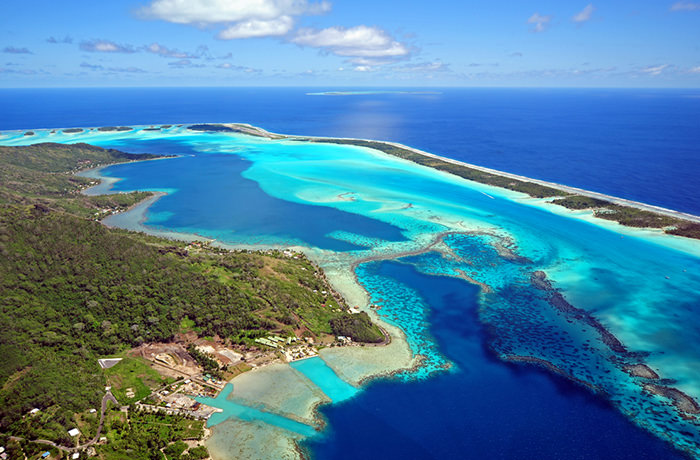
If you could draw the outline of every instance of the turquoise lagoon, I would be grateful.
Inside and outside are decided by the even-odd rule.
[[[216,398],[206,397],[197,397],[196,400],[202,403],[221,410],[213,414],[209,419],[207,425],[210,427],[215,426],[229,418],[236,418],[245,421],[258,421],[273,425],[293,433],[306,437],[314,435],[315,431],[313,427],[293,420],[283,416],[238,403],[228,398],[233,391],[233,385],[228,383]]]
[[[507,399],[507,408],[528,406],[532,410],[509,413],[510,423],[493,423],[506,439],[529,439],[531,454],[516,456],[510,448],[525,449],[524,443],[493,443],[481,447],[482,455],[507,458],[669,458],[678,455],[631,424],[635,423],[695,458],[700,458],[700,430],[696,419],[676,410],[671,399],[651,394],[648,384],[661,384],[700,398],[700,243],[693,241],[592,222],[586,216],[561,210],[519,194],[472,183],[364,148],[260,139],[240,135],[191,132],[179,126],[164,130],[102,133],[92,130],[76,135],[40,130],[30,139],[18,133],[0,139],[6,146],[35,142],[86,142],[130,151],[180,154],[175,159],[112,166],[99,173],[115,179],[111,191],[154,190],[167,192],[139,216],[122,215],[112,223],[155,232],[195,235],[232,246],[301,247],[324,268],[351,267],[383,320],[400,328],[422,366],[398,374],[394,380],[371,383],[361,391],[337,383],[344,371],[320,360],[293,366],[335,403],[323,411],[329,422],[327,433],[307,432],[264,407],[251,412],[236,403],[211,423],[230,417],[270,425],[295,437],[309,437],[307,448],[321,459],[339,454],[328,445],[350,445],[342,432],[333,431],[349,417],[362,417],[372,395],[388,391],[404,411],[412,403],[400,399],[422,385],[451,389],[450,398],[457,398],[465,411],[447,421],[435,412],[414,414],[427,428],[447,424],[439,445],[463,446],[468,420],[503,421],[485,408],[482,401]],[[456,382],[482,372],[485,377],[478,386],[499,388],[472,403],[473,394],[455,394]],[[405,439],[406,411],[402,418],[383,417],[377,427],[384,438]],[[588,437],[552,440],[548,433],[551,425],[565,426]],[[646,364],[660,375],[661,380],[647,380],[625,371],[634,364]],[[424,438],[414,452],[419,457],[432,458],[435,451]],[[537,415],[523,400],[529,394],[540,402]],[[583,455],[592,438],[600,444],[594,456]],[[552,285],[548,289],[537,283],[535,273],[543,272]],[[450,321],[441,327],[437,311],[449,312]],[[509,362],[537,362],[546,370]],[[521,433],[518,422],[530,421],[529,430]],[[537,449],[553,442],[561,449]],[[604,339],[606,330],[620,342]],[[605,431],[621,434],[610,440]]]

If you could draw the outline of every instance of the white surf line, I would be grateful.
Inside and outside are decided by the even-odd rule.
[[[700,223],[700,216],[661,207],[591,191],[561,184],[509,173],[489,168],[479,166],[429,153],[421,150],[406,146],[402,144],[385,141],[368,141],[382,143],[396,147],[406,149],[418,154],[437,159],[453,164],[475,169],[484,172],[509,178],[541,185],[576,194],[598,199],[612,203],[635,208],[685,220]]]
[[[605,201],[614,204],[631,207],[650,212],[693,222],[700,223],[700,216],[631,200],[617,197],[561,184],[527,177],[502,171],[480,166],[430,153],[400,143],[368,139],[309,136],[297,136],[287,135],[287,140],[316,139],[330,141],[336,140],[347,141],[360,141],[387,145],[407,150],[420,155],[440,160],[449,163],[477,170],[491,174],[525,182],[533,183],[570,193],[581,195]],[[506,190],[505,188],[476,181],[472,181],[483,185],[487,185]],[[382,152],[388,155],[400,158],[400,157]],[[431,169],[439,170],[426,165]],[[451,174],[447,171],[441,171]]]
[[[689,221],[700,224],[700,216],[631,200],[626,199],[552,182],[541,180],[484,167],[430,153],[396,142],[356,138],[330,137],[283,134],[271,132],[259,127],[244,123],[219,122],[217,123],[194,123],[195,124],[220,124],[251,129],[254,133],[237,132],[241,134],[256,135],[270,139],[279,136],[280,140],[298,141],[305,139],[356,141],[361,141],[387,145],[407,150],[417,154],[488,173],[525,182],[533,183],[571,193],[585,196],[609,202],[609,203],[632,207],[642,210]],[[138,130],[145,126],[160,126],[160,124],[152,125],[131,125],[132,131]],[[57,131],[68,128],[38,128],[34,131],[54,129]],[[184,127],[193,123],[187,124],[171,124],[171,126]],[[10,130],[4,132],[20,132],[26,130]],[[386,154],[398,158],[401,158],[394,155]],[[97,129],[95,128],[82,128],[86,129]],[[507,189],[491,185],[497,188]]]

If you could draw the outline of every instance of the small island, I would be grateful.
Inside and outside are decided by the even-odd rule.
[[[101,132],[119,132],[130,131],[134,129],[132,127],[124,126],[109,126],[105,127],[100,127],[96,129]]]

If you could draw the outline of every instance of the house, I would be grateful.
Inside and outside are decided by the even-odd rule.
[[[68,431],[69,436],[74,437],[79,435],[80,433],[78,429],[76,428],[74,428]]]

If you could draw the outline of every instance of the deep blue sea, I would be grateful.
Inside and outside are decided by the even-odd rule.
[[[322,407],[322,412],[330,421],[327,436],[307,443],[317,460],[378,458],[391,459],[426,459],[591,460],[596,459],[667,460],[684,458],[663,443],[635,427],[612,407],[566,380],[534,368],[506,364],[494,358],[486,347],[486,332],[477,319],[477,288],[459,280],[420,274],[411,266],[393,262],[374,262],[368,268],[369,274],[381,281],[400,284],[416,291],[430,306],[430,330],[443,353],[458,366],[458,371],[438,375],[428,380],[403,383],[379,381],[347,402]]]
[[[231,121],[244,122],[282,133],[386,139],[481,165],[700,214],[700,195],[694,190],[700,176],[700,90],[586,90],[440,89],[438,94],[373,94],[346,96],[309,96],[304,88],[279,89],[138,89],[0,90],[0,130],[65,127]],[[635,425],[611,403],[557,375],[532,366],[509,364],[496,358],[489,347],[491,337],[479,318],[479,289],[463,280],[426,274],[442,259],[429,255],[422,258],[366,263],[358,267],[358,278],[372,296],[388,299],[380,314],[419,304],[425,306],[427,318],[418,317],[419,334],[455,367],[426,379],[376,381],[350,399],[321,408],[329,424],[326,432],[303,443],[316,459],[400,458],[529,459],[537,460],[580,459],[685,459],[666,442]],[[150,208],[149,223],[153,226],[200,233],[226,241],[263,235],[336,251],[354,250],[358,246],[333,234],[339,230],[392,242],[406,238],[398,227],[370,217],[373,212],[345,212],[338,207],[310,205],[275,191],[285,189],[283,181],[303,174],[286,164],[285,177],[251,172],[257,160],[223,151],[196,150],[198,139],[142,141],[126,136],[105,144],[133,152],[152,151],[185,155],[174,160],[116,165],[104,173],[122,178],[116,190],[159,189],[172,191]],[[503,216],[475,214],[522,231],[549,259],[572,258],[562,266],[582,266],[581,297],[599,311],[643,292],[645,282],[661,293],[673,286],[665,274],[686,265],[694,274],[696,259],[684,258],[590,225],[490,197],[475,190],[462,190],[454,199],[502,212]],[[527,327],[517,338],[540,346],[550,359],[571,357],[571,367],[591,350],[587,347],[573,348],[579,355],[555,354],[568,346],[546,321],[557,319],[557,315],[518,317],[537,299],[523,298],[509,314],[514,328]],[[483,243],[469,238],[451,242],[453,251],[464,251],[474,270],[502,280],[523,269],[515,263],[493,259]],[[444,184],[387,167],[376,181],[393,179],[401,185],[422,184],[421,193],[438,196]],[[639,309],[639,328],[650,335],[672,334],[660,327],[646,332],[643,327],[668,320],[664,315],[642,317]],[[648,307],[694,319],[695,304],[674,304],[675,314],[650,302]],[[504,299],[528,294],[517,277],[503,287]],[[588,261],[578,255],[587,254],[610,270],[585,269]],[[331,182],[339,182],[342,174],[325,164]],[[569,238],[586,249],[581,253],[568,252]],[[637,252],[646,257],[639,274],[634,266]],[[653,271],[654,253],[665,270],[662,275]],[[272,145],[261,154],[284,156]],[[320,182],[311,165],[306,179]],[[693,281],[690,274],[672,273],[675,278]],[[610,372],[593,364],[601,375]],[[600,286],[610,282],[610,293]],[[254,143],[242,149],[256,150]]]
[[[561,183],[700,215],[700,196],[693,188],[700,178],[700,90],[614,89],[435,89],[436,94],[370,94],[346,96],[308,96],[308,92],[319,92],[318,88],[139,88],[135,89],[0,89],[0,130],[89,126],[205,122],[245,122],[273,131],[292,134],[367,138],[397,141],[437,154],[504,171]]]

